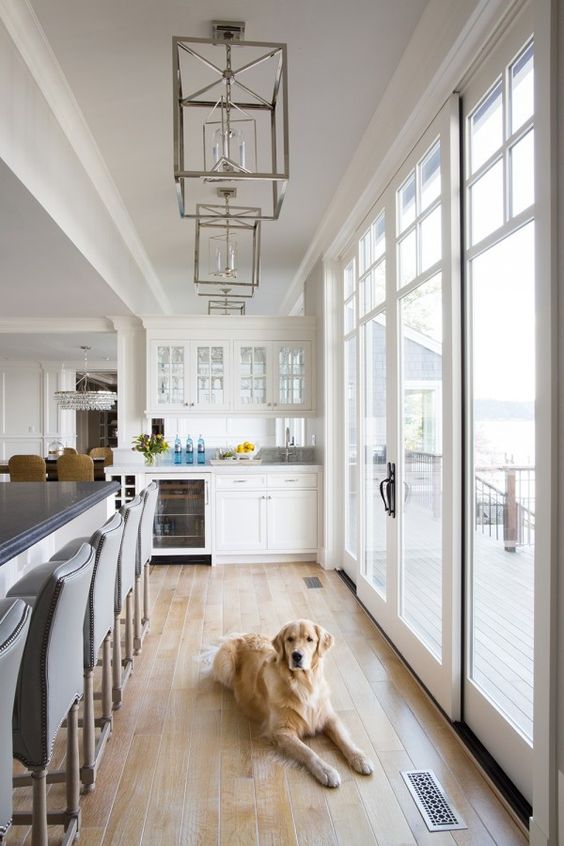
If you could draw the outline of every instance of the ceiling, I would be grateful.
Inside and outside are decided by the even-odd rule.
[[[0,317],[21,316],[96,317],[110,315],[129,315],[130,311],[15,175],[0,158],[0,266],[1,300]]]
[[[85,345],[90,347],[88,354],[88,363],[98,366],[104,363],[104,367],[115,368],[117,356],[117,334],[111,332],[53,333],[20,333],[16,334],[0,332],[0,361],[35,362],[39,361],[50,362],[63,362],[71,369],[77,364],[81,370],[84,359],[84,353],[80,346]]]
[[[194,221],[180,219],[173,178],[172,147],[172,35],[209,37],[211,19],[244,20],[247,40],[287,43],[290,141],[290,181],[279,220],[262,224],[262,282],[246,313],[276,314],[321,220],[417,24],[427,0],[271,0],[99,0],[93,5],[85,0],[29,0],[69,84],[154,269],[176,313],[205,313],[208,304],[193,294]],[[20,298],[34,295],[57,303],[57,314],[83,316],[125,314],[129,312],[84,259],[75,267],[76,249],[28,195],[0,167],[0,189],[4,198],[8,189],[13,212],[0,203],[0,248],[11,247],[8,270],[16,286],[9,296]],[[20,248],[28,232],[41,247],[36,255]],[[6,312],[22,315],[22,308]],[[41,260],[46,249],[51,260]],[[81,283],[70,287],[69,278]]]

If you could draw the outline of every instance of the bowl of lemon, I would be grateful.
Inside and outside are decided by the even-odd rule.
[[[249,441],[245,441],[236,445],[235,452],[238,460],[249,460],[256,461],[256,455],[258,454],[259,448],[257,444]]]

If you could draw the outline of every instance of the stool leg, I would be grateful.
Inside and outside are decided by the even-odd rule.
[[[125,665],[133,662],[133,590],[130,590],[126,598],[126,614],[125,637]]]
[[[79,759],[78,716],[78,703],[76,700],[69,710],[67,717],[67,747],[66,770],[66,796],[67,806],[65,814],[66,821],[65,826],[65,832],[73,822],[78,829],[80,810],[79,802],[80,798]]]
[[[150,563],[146,562],[144,569],[144,600],[143,623],[148,625],[150,618],[150,587],[149,583],[150,567]]]
[[[141,614],[141,575],[137,575],[135,583],[134,596],[134,647],[135,655],[140,653],[142,644],[141,637],[141,629],[142,625]]]
[[[83,770],[89,770],[92,774],[95,764],[95,725],[94,702],[94,671],[90,668],[84,669],[84,709],[83,732]],[[84,783],[84,790],[87,792],[92,790],[92,784],[87,782],[86,774],[81,771],[81,776]]]
[[[102,651],[102,718],[104,722],[112,723],[112,687],[111,664],[111,632],[108,632],[103,642]]]
[[[48,846],[47,815],[46,786],[46,779],[47,773],[46,769],[36,769],[31,772],[32,782],[32,846]]]
[[[122,694],[122,663],[121,646],[120,623],[120,616],[117,612],[114,619],[113,640],[113,651],[112,662],[113,682],[112,697],[114,710],[121,708]]]

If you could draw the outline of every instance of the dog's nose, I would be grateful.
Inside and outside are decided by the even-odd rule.
[[[297,650],[292,652],[292,658],[294,662],[294,664],[298,665],[302,663],[301,662],[303,658],[303,654],[299,651],[298,652]]]

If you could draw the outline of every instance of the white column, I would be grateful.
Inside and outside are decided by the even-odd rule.
[[[112,317],[112,321],[117,333],[118,437],[118,447],[114,451],[114,464],[129,463],[139,464],[143,462],[142,454],[131,451],[132,438],[147,429],[147,421],[145,417],[146,397],[146,333],[140,320],[135,317]]]

